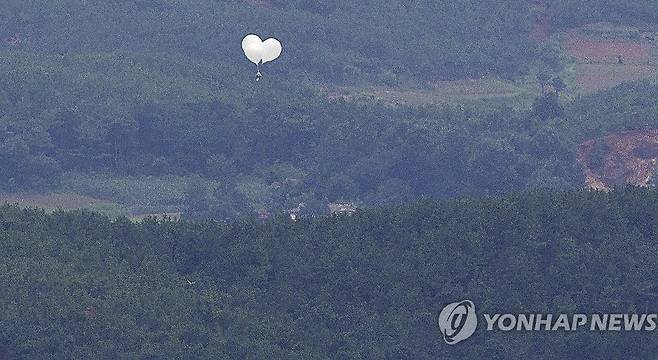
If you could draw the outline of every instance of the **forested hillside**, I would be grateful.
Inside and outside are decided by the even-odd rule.
[[[531,187],[579,187],[584,183],[574,155],[577,145],[586,140],[609,132],[656,126],[657,86],[647,83],[622,86],[605,93],[582,97],[565,106],[558,103],[554,94],[539,98],[530,110],[516,110],[507,106],[437,107],[392,107],[375,103],[330,102],[315,95],[301,92],[278,93],[265,85],[258,92],[268,91],[271,97],[260,98],[254,88],[243,89],[239,102],[234,100],[176,105],[154,103],[134,108],[120,121],[109,121],[89,129],[94,116],[82,111],[53,114],[49,127],[39,126],[34,118],[6,123],[2,150],[4,171],[0,175],[6,190],[26,188],[26,184],[42,184],[54,188],[60,180],[73,189],[92,195],[105,195],[103,180],[83,174],[96,172],[134,176],[155,176],[197,174],[203,178],[190,182],[190,193],[198,196],[187,200],[190,214],[219,218],[251,214],[261,208],[276,212],[296,207],[301,202],[307,203],[308,211],[322,211],[325,201],[355,201],[370,205],[397,203],[425,197],[449,197],[461,194],[495,194]],[[44,170],[44,164],[52,164],[53,170]]]
[[[559,0],[555,1],[547,1],[554,16],[552,20],[553,24],[563,28],[567,28],[584,24],[605,21],[619,24],[648,25],[656,27],[658,20],[658,2],[651,0],[631,0],[627,1],[605,0]]]
[[[123,218],[115,221],[87,212],[45,214],[41,211],[0,208],[0,354],[5,358],[48,358],[325,359],[383,358],[393,359],[500,359],[651,358],[658,350],[653,332],[626,333],[577,331],[569,334],[550,332],[517,333],[481,331],[459,346],[445,346],[436,327],[437,310],[447,303],[466,298],[473,300],[481,312],[560,313],[655,313],[658,309],[655,299],[657,263],[658,191],[628,187],[611,193],[577,192],[554,193],[536,192],[492,198],[425,202],[398,208],[362,211],[353,216],[306,219],[295,223],[284,216],[264,223],[238,222],[231,224],[147,221],[136,225]]]
[[[16,36],[16,41],[2,47],[52,54],[93,53],[149,54],[163,60],[178,55],[190,61],[203,61],[228,64],[232,67],[245,68],[239,43],[245,34],[252,32],[280,38],[286,45],[286,51],[281,63],[274,72],[281,75],[297,77],[302,73],[323,81],[352,82],[373,77],[381,79],[399,76],[412,76],[426,78],[460,78],[491,73],[510,77],[522,73],[537,56],[536,46],[529,40],[527,32],[533,20],[528,2],[524,0],[485,3],[469,0],[461,0],[448,3],[422,0],[412,2],[371,0],[358,2],[343,0],[319,1],[282,1],[198,0],[186,1],[164,0],[140,0],[90,1],[76,0],[38,1],[7,0],[0,12],[5,37]]]
[[[654,85],[629,85],[610,93],[569,103],[553,93],[538,97],[532,107],[516,103],[393,107],[368,99],[351,102],[331,101],[318,91],[321,84],[413,84],[420,87],[438,79],[511,78],[541,70],[550,78],[561,68],[559,54],[547,44],[536,44],[528,34],[535,18],[533,1],[416,1],[260,1],[88,0],[26,1],[8,0],[0,9],[0,162],[0,192],[74,193],[132,205],[131,213],[178,212],[221,219],[264,211],[275,213],[306,203],[306,212],[324,212],[328,201],[342,201],[368,206],[463,194],[497,194],[530,187],[577,187],[584,184],[573,153],[579,141],[632,124],[655,125],[656,117],[642,106],[620,112],[618,96],[655,108]],[[241,52],[240,40],[248,31],[280,38],[284,44],[283,57],[264,68],[263,82],[253,83],[254,69]],[[616,3],[622,14],[637,14],[639,2]],[[643,117],[632,116],[637,108],[644,113]],[[569,1],[554,5],[569,8]],[[599,9],[608,2],[596,2]]]
[[[626,71],[653,66],[652,27],[658,26],[658,6],[655,1],[416,0],[4,0],[0,9],[0,200],[32,195],[107,208],[112,217],[93,212],[29,209],[0,204],[0,359],[611,359],[648,359],[658,353],[658,342],[651,332],[512,333],[479,331],[461,347],[446,347],[436,326],[438,309],[450,302],[471,298],[483,313],[658,313],[658,233],[658,190],[623,187],[608,193],[583,191],[585,180],[575,152],[585,140],[591,145],[582,163],[602,169],[615,158],[598,138],[614,131],[658,129],[658,84],[647,80],[584,96],[575,89],[574,63],[561,52],[561,42],[579,47],[554,33],[601,20],[636,27],[636,68],[622,68],[621,40],[596,43],[609,48],[602,69]],[[484,83],[514,85],[509,98],[482,97],[472,101],[394,104],[368,97],[368,89],[427,91],[454,80],[469,91]],[[263,79],[254,82],[255,69],[239,47],[248,32],[282,40],[283,56],[262,66]],[[625,157],[642,156],[644,184],[656,184],[655,147],[626,148]],[[348,208],[353,215],[326,215],[331,208]],[[332,96],[344,87],[366,96]],[[618,179],[624,179],[624,167],[608,166]],[[596,68],[586,51],[577,60]],[[166,212],[173,218],[148,217]]]

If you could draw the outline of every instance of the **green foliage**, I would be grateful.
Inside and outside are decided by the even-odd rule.
[[[544,121],[562,117],[564,115],[564,111],[560,103],[559,98],[559,94],[556,88],[556,91],[549,93],[537,98],[534,102],[532,107],[532,111],[534,115],[535,115]]]
[[[181,104],[175,101],[147,102],[137,107],[119,106],[116,113],[121,122],[95,124],[95,114],[62,112],[55,116],[42,112],[34,112],[43,125],[29,129],[21,127],[21,122],[8,122],[15,135],[31,140],[31,147],[17,147],[8,137],[5,144],[7,169],[5,187],[11,189],[11,184],[37,190],[42,182],[59,183],[61,168],[65,169],[64,190],[120,201],[143,212],[181,211],[190,174],[197,174],[209,180],[214,195],[208,198],[209,210],[192,212],[222,219],[239,214],[253,214],[263,208],[275,213],[296,207],[301,202],[313,203],[338,200],[379,204],[429,197],[448,197],[463,194],[497,194],[533,186],[564,187],[581,187],[582,179],[573,154],[578,143],[614,131],[657,126],[655,115],[658,111],[657,85],[649,83],[628,84],[600,94],[580,97],[571,103],[562,103],[554,92],[537,99],[531,111],[490,104],[461,107],[393,107],[373,102],[330,102],[303,88],[263,83],[258,91],[248,86],[231,90],[235,96],[216,94],[207,99]],[[54,171],[38,171],[32,181],[26,161],[46,161],[56,167]],[[12,171],[25,173],[22,178],[12,175]],[[96,172],[104,175],[83,175]]]
[[[570,119],[570,131],[564,133],[565,138],[569,137],[581,142],[589,138],[598,137],[610,132],[647,128],[658,128],[658,85],[654,82],[644,81],[624,84],[610,90],[595,94],[582,96],[567,107],[565,118]]]
[[[566,28],[591,23],[606,21],[619,24],[655,24],[658,19],[658,3],[652,0],[631,0],[627,1],[605,0],[556,0],[549,3],[553,15],[552,22],[562,28]]]
[[[391,69],[424,78],[460,78],[493,73],[511,77],[524,72],[528,64],[536,59],[535,46],[527,35],[532,19],[529,3],[524,0],[485,3],[469,0],[461,0],[448,3],[420,0],[414,2],[369,0],[356,2],[344,0],[313,2],[271,1],[271,6],[258,6],[249,1],[211,0],[176,1],[170,0],[126,0],[106,2],[73,0],[37,1],[7,0],[0,12],[0,19],[7,36],[16,35],[20,42],[12,46],[53,54],[76,53],[141,53],[177,55],[228,64],[240,63],[243,57],[239,45],[243,36],[250,32],[279,37],[285,45],[284,55],[277,67],[267,67],[272,74],[299,76],[300,72],[325,81],[352,82],[371,77]],[[389,82],[391,75],[385,75],[381,80]],[[250,67],[242,60],[244,72]],[[363,75],[360,79],[352,77],[355,73]]]
[[[17,40],[0,43],[0,135],[0,191],[67,190],[114,200],[131,209],[131,213],[175,211],[200,205],[187,182],[197,174],[209,189],[207,209],[191,213],[220,218],[254,213],[264,208],[274,213],[297,207],[301,202],[317,204],[316,210],[335,200],[382,205],[428,197],[447,197],[463,194],[498,194],[533,186],[574,187],[582,184],[573,153],[578,141],[599,135],[602,131],[656,123],[655,87],[648,84],[624,86],[600,97],[584,97],[568,105],[549,95],[538,99],[532,111],[490,104],[461,107],[390,107],[373,101],[329,102],[317,93],[317,82],[381,81],[393,87],[401,82],[488,76],[516,77],[537,61],[545,63],[534,67],[551,74],[560,66],[553,48],[537,47],[526,36],[532,20],[529,2],[414,1],[412,5],[401,1],[271,2],[271,6],[258,6],[245,1],[220,1],[126,0],[107,2],[72,0],[44,1],[9,1],[0,11],[4,34]],[[265,69],[265,79],[257,84],[252,81],[252,70],[238,46],[242,36],[249,31],[279,36],[287,47],[282,58]]]
[[[62,189],[68,192],[80,194],[102,199],[112,199],[120,203],[128,205],[128,212],[133,215],[181,211],[186,199],[186,193],[189,188],[189,184],[194,181],[202,182],[205,187],[213,188],[219,186],[216,181],[190,176],[185,177],[171,175],[158,177],[154,176],[122,177],[110,176],[106,174],[88,174],[76,172],[69,172],[64,175],[62,182]]]
[[[524,336],[501,332],[478,332],[467,346],[449,347],[442,343],[436,324],[436,311],[445,303],[466,298],[474,300],[480,312],[657,313],[653,292],[656,286],[658,210],[658,191],[625,187],[610,193],[586,192],[547,193],[538,191],[494,198],[423,202],[403,207],[362,211],[353,216],[306,219],[295,223],[283,216],[267,222],[199,223],[148,220],[134,225],[123,218],[115,221],[87,212],[45,214],[41,211],[2,207],[0,213],[0,350],[6,358],[261,358],[319,359],[354,358],[464,359],[483,358],[580,358],[649,358],[658,351],[658,344],[652,333],[535,333]]]

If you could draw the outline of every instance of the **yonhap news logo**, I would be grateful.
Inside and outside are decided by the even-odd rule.
[[[560,331],[564,332],[583,331],[602,332],[606,331],[619,332],[627,332],[654,331],[658,329],[658,314],[634,314],[612,313],[586,314],[545,314],[541,313],[527,314],[497,313],[493,314],[485,313],[481,315],[486,331],[516,332]],[[465,300],[446,305],[439,313],[437,324],[445,342],[450,345],[454,345],[473,336],[478,325],[478,316],[475,305],[471,300]]]
[[[453,345],[458,343],[472,336],[477,328],[477,317],[474,303],[468,299],[463,301],[452,303],[444,307],[440,313],[438,319],[438,326],[446,343]]]

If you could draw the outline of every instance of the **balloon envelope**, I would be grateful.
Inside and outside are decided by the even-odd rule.
[[[242,45],[244,48],[246,44],[253,43],[258,43],[262,42],[262,41],[258,35],[252,34],[250,34],[246,36],[245,37],[242,41]]]
[[[277,39],[271,38],[266,40],[262,44],[262,59],[263,63],[275,60],[279,57],[282,51],[282,45]]]
[[[256,64],[259,64],[263,58],[263,52],[264,48],[262,40],[257,35],[251,34],[245,37],[242,41],[242,48],[247,58],[252,62]]]

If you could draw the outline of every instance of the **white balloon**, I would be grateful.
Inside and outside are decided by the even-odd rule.
[[[253,63],[258,64],[263,60],[263,51],[264,49],[262,40],[257,35],[251,34],[245,37],[242,41],[242,48],[247,58]]]
[[[250,35],[245,36],[243,40],[242,39],[242,44],[243,48],[246,44],[253,42],[262,42],[262,41],[258,35],[252,34],[248,34]]]
[[[262,44],[263,51],[262,52],[262,59],[263,63],[275,60],[281,55],[282,51],[282,45],[276,38],[271,38],[266,40]]]

